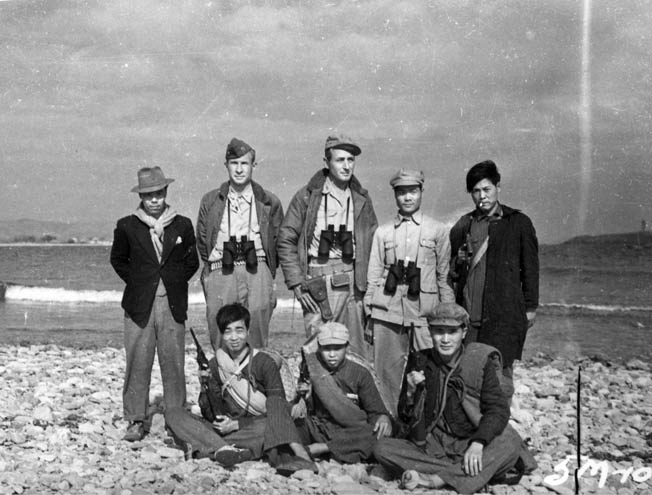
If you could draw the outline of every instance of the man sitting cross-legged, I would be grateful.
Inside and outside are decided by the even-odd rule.
[[[221,335],[221,346],[209,363],[210,369],[206,390],[202,391],[199,401],[203,419],[194,415],[183,408],[176,408],[166,412],[165,417],[167,426],[179,444],[186,446],[196,458],[209,457],[226,467],[251,459],[260,459],[265,453],[270,463],[290,465],[291,470],[306,469],[316,471],[316,467],[301,443],[300,436],[292,420],[282,381],[277,364],[268,353],[251,348],[247,342],[250,317],[248,310],[238,303],[223,306],[217,314],[217,324]]]
[[[307,415],[296,420],[311,456],[330,454],[336,461],[344,463],[357,463],[370,458],[377,439],[391,434],[392,426],[372,374],[364,365],[361,357],[348,352],[349,332],[343,324],[334,322],[320,324],[316,337],[318,346],[315,346],[315,335],[304,347],[301,375],[304,381],[300,381],[298,389],[308,387],[307,406]],[[296,406],[293,415],[299,416]]]
[[[468,313],[455,303],[441,303],[428,319],[434,347],[418,354],[408,366],[402,396],[399,402],[399,413],[408,426],[408,439],[381,439],[376,446],[373,456],[393,475],[402,475],[402,486],[408,489],[422,487],[439,489],[448,486],[461,493],[474,493],[493,480],[503,477],[518,462],[522,442],[515,430],[508,425],[510,410],[498,378],[502,368],[500,353],[494,348],[480,343],[463,344],[468,325]]]

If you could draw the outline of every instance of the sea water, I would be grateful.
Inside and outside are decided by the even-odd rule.
[[[124,313],[120,305],[124,284],[109,264],[110,245],[0,245],[0,281],[9,284],[0,300],[0,330],[50,332],[67,330],[120,332]],[[548,269],[542,261],[539,317],[526,342],[526,355],[541,350],[554,354],[615,354],[619,356],[649,354],[652,319],[652,303],[648,302],[652,285],[652,274],[645,272],[623,274],[621,270],[579,271],[572,267]],[[280,269],[276,282],[278,300],[273,322],[284,331],[303,332],[300,309],[285,285]],[[188,321],[187,326],[205,329],[205,303],[198,272],[190,281]]]

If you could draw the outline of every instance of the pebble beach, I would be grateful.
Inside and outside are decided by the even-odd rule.
[[[52,345],[31,345],[0,347],[0,494],[27,494],[74,493],[124,495],[213,493],[217,494],[286,493],[321,494],[384,494],[405,493],[396,482],[384,480],[383,473],[369,465],[342,466],[332,461],[319,461],[319,474],[300,471],[287,479],[263,462],[245,462],[228,471],[209,460],[185,460],[183,450],[177,449],[166,433],[160,407],[162,388],[157,363],[153,373],[150,399],[151,431],[142,441],[130,444],[121,440],[126,424],[122,419],[121,392],[125,353],[117,348],[83,349]],[[515,367],[516,393],[511,422],[529,444],[540,466],[514,486],[490,485],[485,493],[502,494],[575,494],[577,373],[581,365],[581,443],[582,467],[579,478],[580,493],[626,495],[652,493],[652,380],[649,363],[635,358],[619,364],[598,357],[573,360],[551,358],[538,354]],[[195,410],[199,387],[195,371],[194,348],[188,346],[186,366],[188,400]],[[296,369],[298,354],[286,355],[291,367]]]

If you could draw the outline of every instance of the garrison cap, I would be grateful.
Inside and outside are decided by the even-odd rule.
[[[324,323],[318,327],[318,345],[343,345],[349,343],[349,332],[346,326],[337,322],[331,321]]]
[[[390,180],[390,184],[393,189],[400,186],[413,186],[418,185],[422,188],[425,180],[423,171],[400,169]]]
[[[243,141],[239,139],[234,137],[230,142],[227,147],[226,152],[226,161],[233,159],[239,158],[243,156],[250,151],[255,153],[255,151],[250,145]]]
[[[361,148],[349,137],[345,135],[341,134],[335,134],[327,137],[325,144],[325,151],[331,149],[343,149],[349,152],[355,156],[361,155]]]
[[[437,305],[434,311],[427,316],[428,325],[433,326],[458,327],[463,324],[468,327],[469,323],[469,316],[466,310],[457,304],[452,302],[445,302]]]

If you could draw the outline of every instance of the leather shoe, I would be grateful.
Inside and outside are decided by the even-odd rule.
[[[252,459],[252,452],[248,449],[243,449],[228,445],[225,445],[211,454],[210,458],[222,466],[226,468],[232,467],[236,464],[247,461]]]
[[[144,425],[142,421],[135,421],[130,423],[123,438],[126,441],[133,442],[142,440],[144,436]]]

